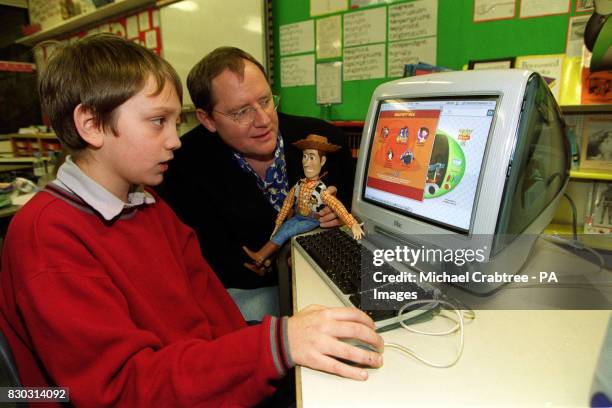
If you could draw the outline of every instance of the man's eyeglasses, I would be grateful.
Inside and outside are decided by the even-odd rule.
[[[228,117],[240,125],[251,125],[255,121],[257,114],[257,108],[252,106],[248,106],[231,113],[226,113],[215,110],[213,111]],[[272,110],[276,110],[280,102],[280,95],[270,95],[262,98],[257,103],[262,110],[266,112],[271,112]]]

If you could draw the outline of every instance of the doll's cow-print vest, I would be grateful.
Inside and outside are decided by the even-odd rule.
[[[325,204],[322,199],[321,195],[326,189],[326,185],[321,181],[317,182],[314,187],[310,187],[307,182],[300,182],[295,190],[295,200],[296,212],[301,213],[299,210],[299,205],[302,188],[306,188],[307,190],[304,190],[304,194],[308,194],[308,190],[312,190],[308,199],[308,206],[311,212],[310,214],[301,214],[305,216],[311,215],[318,212],[324,208]]]

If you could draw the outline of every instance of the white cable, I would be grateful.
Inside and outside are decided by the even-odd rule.
[[[433,336],[442,336],[449,335],[457,331],[460,327],[459,321],[457,321],[450,317],[442,314],[438,314],[438,316],[451,320],[455,325],[451,328],[445,331],[441,332],[431,332],[418,330],[408,326],[402,320],[400,323],[404,329],[414,333],[419,334]],[[464,310],[460,312],[462,312],[464,320],[473,320],[475,317],[475,313],[471,310]],[[435,300],[434,303],[439,303],[442,301]],[[458,308],[454,305],[452,305],[456,308],[452,311],[456,313],[455,309]]]
[[[432,362],[419,356],[414,352],[406,347],[396,343],[386,342],[384,344],[385,348],[394,348],[414,358],[423,363],[436,368],[447,368],[455,365],[462,355],[464,343],[464,319],[463,312],[459,310],[456,306],[449,302],[444,300],[439,300],[432,299],[428,300],[418,300],[407,303],[400,308],[398,312],[398,318],[402,327],[407,330],[415,333],[436,336],[440,336],[453,333],[458,329],[456,324],[452,329],[445,332],[436,332],[430,333],[419,331],[408,326],[402,318],[402,316],[407,308],[414,305],[434,303],[446,305],[458,315],[458,322],[460,333],[458,352],[454,360],[446,364],[440,364]],[[466,318],[473,319],[475,316],[474,312],[470,310],[467,314]],[[448,316],[444,316],[442,317],[449,318]]]

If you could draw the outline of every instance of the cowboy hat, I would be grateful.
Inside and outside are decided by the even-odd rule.
[[[330,143],[326,137],[314,134],[310,134],[305,138],[293,143],[295,146],[301,150],[310,149],[315,149],[321,151],[330,153],[339,150],[341,146]]]

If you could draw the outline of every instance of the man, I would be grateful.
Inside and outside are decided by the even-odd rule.
[[[276,113],[279,98],[272,94],[264,69],[251,55],[237,48],[221,47],[206,55],[189,73],[187,84],[200,125],[182,137],[183,148],[177,151],[160,192],[183,221],[195,230],[199,238],[204,256],[230,291],[244,313],[251,298],[264,297],[254,301],[256,306],[277,295],[275,289],[268,288],[276,285],[278,277],[276,271],[259,271],[263,276],[245,267],[251,261],[242,250],[242,246],[259,247],[268,241],[289,186],[297,182],[301,175],[302,151],[291,144],[313,132],[326,137],[332,143],[344,146],[328,167],[329,174],[324,178],[326,185],[338,187],[337,197],[346,205],[350,204],[353,184],[354,166],[343,133],[333,126],[320,120]],[[321,226],[328,227],[341,224],[334,213],[327,208],[322,211]],[[252,314],[245,314],[246,320],[260,318],[262,311]],[[270,308],[264,307],[263,312],[271,312]]]

